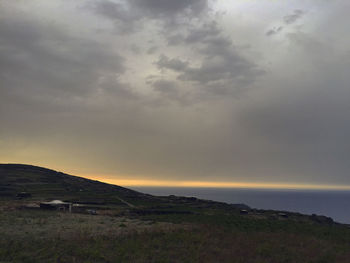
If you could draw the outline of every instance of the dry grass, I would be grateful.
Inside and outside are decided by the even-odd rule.
[[[307,224],[301,225],[293,221],[267,221],[243,217],[218,215],[180,215],[168,215],[164,217],[176,221],[186,219],[193,223],[166,223],[156,219],[143,220],[136,218],[119,217],[108,215],[92,215],[61,213],[52,211],[30,210],[17,210],[20,205],[8,204],[0,212],[0,262],[25,262],[29,263],[52,262],[68,263],[73,262],[130,262],[134,263],[153,262],[175,263],[192,262],[209,263],[213,262],[234,263],[350,263],[350,250],[345,227],[340,236],[338,227]],[[280,224],[274,228],[272,224]]]
[[[0,213],[0,232],[3,236],[7,236],[13,238],[18,238],[37,237],[41,239],[56,238],[68,239],[74,236],[84,235],[85,236],[113,236],[124,235],[132,233],[140,233],[146,231],[166,231],[180,227],[172,223],[145,221],[135,219],[131,219],[124,217],[96,216],[81,214],[75,214],[46,211],[26,211],[16,210],[14,211],[8,211]]]

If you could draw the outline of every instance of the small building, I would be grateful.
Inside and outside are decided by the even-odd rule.
[[[288,218],[288,214],[284,213],[280,213],[282,212],[278,213],[278,216],[284,218]]]
[[[240,212],[240,214],[248,214],[248,210],[245,209],[241,209]]]
[[[52,210],[67,211],[71,212],[72,210],[72,203],[64,202],[60,200],[55,200],[48,202],[44,202],[40,203],[40,207],[41,209]]]

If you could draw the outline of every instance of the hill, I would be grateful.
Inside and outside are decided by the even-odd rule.
[[[5,199],[11,199],[21,192],[26,192],[30,193],[33,199],[63,199],[67,201],[107,204],[121,204],[120,198],[147,200],[152,196],[144,194],[122,187],[71,175],[41,167],[19,164],[0,164],[0,198]]]
[[[70,175],[40,167],[18,164],[0,164],[0,262],[134,262],[182,262],[293,263],[345,263],[350,262],[350,231],[349,226],[335,223],[331,218],[315,215],[305,215],[283,211],[269,211],[250,208],[240,204],[236,205],[198,199],[193,197],[165,196],[153,196],[121,187]],[[59,199],[77,204],[72,213],[42,210],[32,204],[51,199]],[[22,198],[17,196],[22,191],[31,195]],[[97,213],[90,213],[92,208]]]
[[[201,200],[196,198],[178,197],[174,196],[164,197],[158,197],[142,193],[123,187],[71,175],[45,168],[30,165],[18,164],[0,164],[0,200],[11,200],[16,199],[18,193],[25,192],[32,196],[27,200],[37,200],[37,201],[58,199],[76,203],[82,203],[94,205],[117,206],[128,208],[139,208],[135,213],[150,213],[150,211],[146,211],[145,208],[152,208],[153,213],[162,213],[155,209],[165,208],[169,209],[174,207],[178,208],[184,205],[190,206],[213,207],[240,208],[249,209],[249,207],[241,204],[232,205],[208,200]]]

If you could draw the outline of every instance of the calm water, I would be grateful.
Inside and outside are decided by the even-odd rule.
[[[337,191],[303,190],[288,190],[244,189],[200,188],[183,188],[161,187],[132,187],[138,191],[155,195],[170,195],[191,196],[204,199],[226,202],[227,203],[243,203],[248,205],[253,208],[281,210],[297,212],[308,214],[317,214],[332,217],[335,221],[343,223],[350,223],[350,191]]]

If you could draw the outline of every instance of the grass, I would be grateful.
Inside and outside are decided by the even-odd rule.
[[[248,215],[240,215],[240,207],[221,203],[181,197],[154,197],[119,187],[71,176],[43,168],[19,165],[0,165],[0,262],[55,262],[59,263],[72,262],[146,262],[173,263],[188,262],[277,263],[350,263],[350,230],[348,226],[334,223],[331,219],[320,216],[310,216],[287,212],[287,218],[280,218],[277,211],[250,210]],[[40,201],[44,199],[60,199],[75,202],[81,201],[89,204],[82,206],[73,213],[23,209],[26,204]],[[32,193],[32,198],[24,200],[16,200],[16,192],[25,191]],[[97,210],[97,215],[86,214],[87,209]],[[130,202],[134,206],[129,206],[120,200]]]
[[[9,211],[0,213],[0,229],[1,237],[7,240],[17,240],[29,238],[35,239],[37,237],[40,239],[52,239],[59,238],[68,240],[75,236],[80,235],[83,233],[90,236],[102,236],[125,235],[131,232],[140,232],[152,229],[166,229],[171,228],[173,224],[160,222],[152,227],[148,221],[143,221],[136,219],[131,219],[123,217],[97,216],[93,216],[82,214],[61,213],[53,211],[18,210],[16,211]]]
[[[12,262],[136,262],[200,262],[271,263],[292,263],[349,262],[350,258],[350,251],[347,244],[332,243],[328,241],[296,234],[277,233],[255,232],[249,233],[238,231],[228,232],[219,228],[209,228],[205,225],[186,230],[182,229],[163,231],[151,231],[139,233],[131,233],[126,236],[91,236],[86,232],[73,236],[69,240],[58,238],[52,239],[25,238],[21,240],[6,240],[0,239],[0,260]]]
[[[0,212],[0,262],[136,262],[200,262],[269,263],[337,263],[350,262],[350,230],[341,225],[326,226],[321,224],[289,221],[270,221],[266,219],[254,219],[233,214],[202,215],[198,214],[162,215],[134,218],[61,213],[53,211],[16,210]]]
[[[297,233],[301,236],[311,236],[318,239],[327,240],[333,242],[350,244],[350,228],[340,224],[324,224],[308,220],[304,220],[304,218],[293,220],[294,219],[284,220],[272,219],[267,217],[262,219],[246,216],[239,215],[233,212],[231,213],[225,213],[218,211],[216,213],[210,214],[196,213],[188,215],[184,214],[156,215],[150,215],[141,217],[143,220],[161,222],[168,222],[180,224],[186,223],[206,225],[213,227],[218,227],[226,230],[227,231],[240,231],[249,234],[258,232],[277,233],[283,233],[292,234]]]

